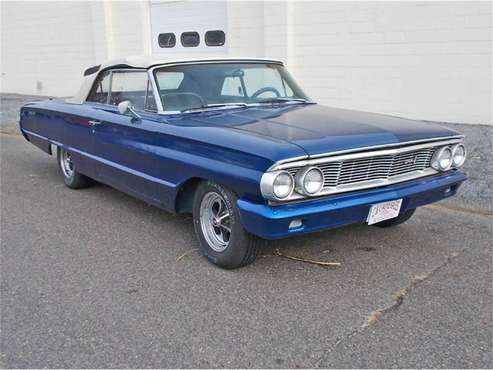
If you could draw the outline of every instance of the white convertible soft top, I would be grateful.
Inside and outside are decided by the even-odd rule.
[[[85,101],[96,78],[99,72],[103,70],[117,67],[120,68],[128,68],[147,69],[154,66],[176,64],[188,63],[225,62],[259,62],[278,63],[282,64],[282,62],[278,60],[266,58],[261,58],[217,57],[213,58],[209,57],[202,57],[183,59],[163,59],[163,57],[151,56],[129,56],[129,57],[117,59],[109,60],[101,64],[101,65],[88,68],[85,72],[81,86],[77,94],[66,100],[68,103],[77,104],[81,104]]]

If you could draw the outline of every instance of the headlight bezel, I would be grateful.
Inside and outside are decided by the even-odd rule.
[[[260,184],[261,192],[264,198],[275,201],[280,201],[285,200],[293,194],[295,186],[295,182],[294,178],[288,171],[284,170],[278,170],[280,171],[265,172],[262,177]],[[274,183],[278,176],[283,174],[289,176],[291,180],[291,184],[290,191],[286,196],[280,197],[275,193],[274,188]]]
[[[433,168],[438,171],[444,172],[452,168],[452,166],[453,160],[452,162],[453,156],[452,149],[448,146],[443,146],[436,151],[433,156],[430,164],[432,168]],[[446,151],[450,152],[450,163],[448,166],[444,167],[441,166],[441,162],[443,155]]]
[[[296,173],[295,180],[295,190],[302,195],[307,196],[315,196],[323,189],[324,185],[324,176],[323,172],[319,167],[315,166],[308,166],[301,169]],[[305,182],[306,177],[310,171],[316,171],[320,174],[321,180],[321,184],[319,189],[314,192],[310,192],[306,189]]]
[[[464,144],[462,143],[458,143],[452,147],[452,167],[455,168],[459,168],[463,166],[467,157],[467,150]],[[456,153],[459,148],[462,148],[464,153],[462,161],[458,164],[455,163],[455,161]]]

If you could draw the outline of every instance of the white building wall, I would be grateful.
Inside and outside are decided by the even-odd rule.
[[[283,61],[290,68],[292,67],[294,62],[293,45],[293,35],[291,31],[294,24],[295,14],[294,16],[295,6],[294,2],[273,2],[266,2],[264,8],[264,19],[268,19],[270,21],[263,23],[264,43],[264,54],[272,58],[279,59]]]
[[[136,1],[124,1],[120,2],[114,1],[106,1],[104,4],[106,20],[106,35],[109,39],[108,44],[108,53],[105,59],[119,58],[134,55],[150,54],[150,32],[148,15],[149,11],[148,3]]]
[[[364,2],[360,3],[338,2],[295,2],[294,25],[289,30],[293,38],[294,62],[291,66],[301,84],[314,99],[325,104],[362,110],[373,111],[420,119],[455,122],[492,123],[492,43],[492,8],[490,2]]]
[[[322,104],[385,113],[426,120],[492,124],[492,2],[328,2],[231,1],[226,4],[226,51],[231,56],[273,57],[285,60],[289,68],[309,95]],[[146,53],[151,51],[151,13],[154,2],[1,2],[1,38],[1,91],[45,95],[70,95],[77,90],[83,69],[109,58]],[[190,6],[203,7],[207,3],[189,2]]]
[[[229,7],[230,13],[229,39],[231,50],[240,55],[267,56],[284,60],[308,95],[322,104],[383,113],[418,119],[457,122],[492,124],[492,5],[488,2],[351,2],[309,1],[283,2],[268,1],[264,2],[232,2]]]
[[[66,96],[73,95],[79,87],[83,72],[86,68],[100,63],[108,58],[142,54],[149,51],[149,40],[143,23],[146,3],[134,2],[69,2],[57,1],[29,2],[19,1],[15,2],[1,2],[1,92],[41,95]]]
[[[264,22],[264,3],[259,1],[232,1],[228,3],[227,11],[228,21],[228,31],[226,35],[226,41],[229,46],[229,51],[231,55],[238,56],[265,57],[264,40],[264,32],[263,28]]]
[[[92,30],[88,25],[92,24],[91,9],[88,3],[48,2],[1,2],[1,91],[43,95],[48,94],[69,95],[74,92],[73,87],[80,83],[82,66],[94,65],[94,40]]]

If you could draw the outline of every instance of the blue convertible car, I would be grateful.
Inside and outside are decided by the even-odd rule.
[[[56,150],[59,168],[66,185],[71,188],[82,188],[97,180],[171,212],[193,214],[195,230],[204,255],[215,264],[227,268],[237,268],[255,260],[261,239],[274,239],[361,222],[384,227],[400,224],[410,218],[417,207],[452,196],[466,177],[458,168],[464,163],[466,151],[460,134],[437,125],[389,116],[321,106],[308,98],[279,61],[259,59],[235,59],[164,61],[140,56],[110,62],[86,69],[80,93],[68,100],[52,100],[27,104],[21,109],[20,128],[26,139],[49,154]]]

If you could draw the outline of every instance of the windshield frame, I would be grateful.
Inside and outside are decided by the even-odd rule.
[[[223,60],[217,60],[195,61],[164,64],[155,65],[148,69],[149,76],[151,80],[153,92],[156,97],[157,113],[163,115],[173,115],[194,112],[201,112],[203,110],[196,109],[182,111],[178,110],[164,110],[161,94],[159,92],[159,86],[157,80],[157,70],[162,70],[168,67],[173,67],[177,66],[190,65],[219,64],[232,64],[236,63],[253,64],[272,64],[280,66],[285,69],[285,70],[292,79],[292,77],[286,69],[282,61],[261,59],[225,59]],[[267,102],[265,103],[244,103],[232,104],[228,107],[216,107],[219,109],[232,109],[239,106],[249,107],[261,106],[274,103],[270,102]],[[301,103],[299,99],[293,99],[293,101],[283,102],[278,102],[278,104],[289,104],[295,101]],[[315,104],[315,102],[307,96],[306,103]],[[293,78],[293,82],[305,96],[306,95]],[[213,104],[209,107],[203,107],[204,111],[214,109]]]

